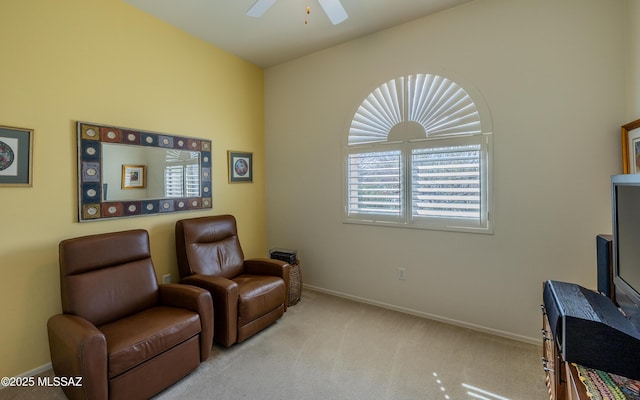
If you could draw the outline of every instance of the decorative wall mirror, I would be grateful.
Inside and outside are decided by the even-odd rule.
[[[78,189],[79,201],[78,214],[80,222],[212,208],[211,141],[199,139],[77,121],[78,151]]]

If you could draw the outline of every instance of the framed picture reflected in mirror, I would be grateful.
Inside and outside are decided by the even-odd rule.
[[[146,167],[143,165],[122,165],[122,189],[142,189],[146,187]]]

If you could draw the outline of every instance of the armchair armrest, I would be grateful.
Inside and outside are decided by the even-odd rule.
[[[200,354],[203,363],[210,355],[213,342],[214,322],[214,311],[210,292],[202,288],[189,285],[179,284],[159,284],[160,301],[161,305],[183,308],[193,311],[199,314],[202,329],[200,339],[200,343],[201,349]]]
[[[266,258],[254,258],[252,259],[246,259],[244,262],[245,272],[249,274],[260,275],[270,275],[277,276],[283,279],[285,283],[285,297],[284,310],[286,311],[289,297],[290,277],[290,273],[291,265],[284,261]]]
[[[282,277],[288,287],[289,279],[290,264],[284,261],[266,258],[256,258],[252,259],[248,259],[244,261],[245,272],[249,274],[260,275],[270,275]]]
[[[72,377],[83,376],[82,387],[67,386],[63,388],[66,394],[70,399],[89,398],[106,400],[108,396],[107,367],[107,346],[105,337],[95,326],[85,319],[72,315],[58,314],[51,317],[47,323],[51,359],[54,372],[59,376]]]
[[[211,296],[209,292],[202,288],[189,285],[172,283],[174,284],[159,284],[160,302],[162,305],[188,309],[195,312],[200,312],[201,310],[205,310],[210,303]]]
[[[208,290],[211,294],[215,309],[214,320],[215,340],[220,343],[229,346],[236,342],[237,328],[238,300],[238,286],[236,282],[222,277],[196,274],[185,278],[180,281],[183,284],[191,285]]]

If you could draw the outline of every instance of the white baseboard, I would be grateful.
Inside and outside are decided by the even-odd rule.
[[[20,375],[21,376],[33,376],[44,372],[52,368],[52,366],[51,362],[48,363],[43,365],[32,370],[26,372]]]
[[[502,337],[518,341],[536,345],[541,345],[543,340],[532,338],[486,327],[432,314],[426,313],[419,311],[373,300],[361,297],[351,295],[307,284],[303,284],[303,288],[332,295],[343,298],[392,310],[420,317],[445,323],[469,329]]]
[[[52,364],[50,362],[41,366],[26,372],[20,374],[15,377],[28,377],[37,375],[42,373],[52,368]],[[0,385],[0,390],[4,389],[5,387],[6,386]]]

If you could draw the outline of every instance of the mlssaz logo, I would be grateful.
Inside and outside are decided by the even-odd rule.
[[[79,376],[75,377],[54,376],[54,377],[47,376],[38,377],[38,386],[59,387],[81,387],[82,383],[83,377]]]

